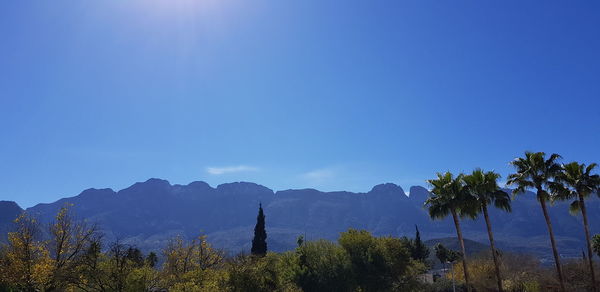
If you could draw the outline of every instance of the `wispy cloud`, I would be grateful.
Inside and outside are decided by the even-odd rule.
[[[331,169],[325,168],[323,169],[319,169],[308,172],[301,175],[302,178],[314,184],[319,184],[325,182],[334,178],[335,176],[335,171]]]
[[[258,171],[257,167],[248,166],[244,165],[239,165],[237,166],[215,167],[207,167],[206,170],[209,174],[214,175],[220,175],[234,173],[241,172]]]

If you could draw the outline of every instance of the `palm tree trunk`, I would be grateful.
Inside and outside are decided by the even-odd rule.
[[[467,287],[467,291],[471,291],[470,279],[469,274],[467,267],[467,259],[464,242],[460,226],[459,219],[457,215],[455,210],[452,210],[452,215],[454,222],[458,238],[461,248],[464,273],[465,281]]]
[[[495,247],[493,235],[491,228],[491,225],[488,213],[487,204],[483,202],[482,207],[482,208],[485,220],[487,226],[488,236],[489,238],[492,255],[495,267],[498,289],[499,292],[503,292],[502,283],[502,278],[501,278],[499,262],[497,258],[496,248]]]
[[[591,288],[592,291],[597,291],[596,286],[595,274],[594,270],[593,261],[593,256],[589,227],[586,210],[583,197],[580,193],[579,196],[579,205],[581,209],[583,220],[586,238],[586,240],[588,251],[588,258],[590,269],[592,285]]]
[[[553,251],[553,254],[555,259],[555,263],[562,292],[566,292],[564,284],[564,280],[561,266],[560,262],[560,258],[557,249],[550,219],[549,215],[547,211],[546,202],[545,198],[541,198],[538,196],[539,201],[545,218],[549,234]]]

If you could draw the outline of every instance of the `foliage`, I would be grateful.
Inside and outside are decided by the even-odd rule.
[[[593,259],[593,248],[591,242],[588,219],[585,203],[585,199],[594,192],[598,192],[600,188],[600,175],[590,173],[597,166],[594,162],[588,166],[574,162],[562,165],[561,170],[556,176],[554,180],[550,185],[553,200],[569,200],[574,199],[570,206],[570,214],[576,214],[581,213],[582,216],[588,255],[588,264],[591,286],[596,286],[596,282]],[[594,287],[592,290],[596,290]]]
[[[418,274],[424,272],[424,265],[416,262],[411,259],[409,250],[400,239],[389,237],[373,237],[368,231],[351,229],[342,233],[339,239],[339,244],[345,249],[349,256],[354,276],[359,288],[364,291],[385,291],[396,290],[409,291],[417,286],[415,279]]]
[[[446,247],[439,243],[437,243],[434,247],[436,258],[441,262],[439,263],[444,264],[448,262],[448,255],[449,251]]]
[[[177,237],[171,240],[163,252],[165,260],[162,271],[162,285],[167,288],[174,288],[181,287],[186,285],[194,287],[202,287],[202,284],[210,274],[206,270],[219,266],[223,263],[223,252],[212,248],[208,243],[205,234],[191,241],[186,241],[181,237]]]
[[[112,243],[106,253],[101,253],[101,244],[95,241],[86,252],[86,257],[82,265],[78,268],[79,280],[75,286],[84,291],[142,291],[157,287],[158,281],[158,272],[147,265],[143,259],[143,256],[137,248],[117,242]]]
[[[295,280],[302,289],[307,292],[318,291],[352,291],[355,286],[353,273],[349,255],[343,248],[329,241],[323,240],[308,242],[297,249],[296,254],[298,269],[295,276]]]
[[[472,174],[464,176],[463,179],[465,186],[465,191],[476,201],[479,208],[479,211],[483,213],[488,233],[492,255],[494,263],[495,274],[498,291],[503,291],[502,279],[500,269],[500,265],[493,237],[493,233],[491,228],[491,224],[488,211],[488,206],[492,205],[497,208],[511,212],[511,200],[509,195],[505,192],[501,190],[496,181],[500,178],[500,175],[492,171],[485,172],[480,169],[475,169]]]
[[[454,212],[461,217],[476,218],[478,209],[476,203],[470,195],[465,191],[463,179],[464,175],[460,174],[454,178],[453,173],[447,172],[445,173],[437,173],[437,179],[428,180],[428,182],[432,187],[430,196],[425,202],[425,206],[427,206],[429,214],[432,219],[442,219]]]
[[[416,232],[415,235],[415,239],[411,241],[410,240],[410,245],[409,247],[411,255],[411,259],[412,258],[425,264],[428,258],[429,258],[430,252],[429,248],[425,245],[421,239],[420,234],[420,233],[417,226],[415,225]]]
[[[225,288],[229,291],[235,292],[254,291],[258,292],[281,291],[301,291],[285,276],[290,274],[281,271],[286,267],[282,263],[286,258],[276,254],[270,253],[263,257],[257,257],[253,256],[239,255],[232,259],[227,265],[227,271],[229,276]]]
[[[485,206],[491,205],[502,210],[510,212],[511,210],[511,198],[506,192],[502,191],[498,185],[497,181],[500,177],[500,175],[492,171],[485,172],[480,169],[476,169],[469,175],[463,176],[463,180],[465,185],[465,191],[477,201],[480,209]]]
[[[509,163],[515,167],[516,172],[508,176],[507,185],[516,187],[513,190],[513,195],[524,194],[526,190],[535,189],[537,192],[537,198],[541,201],[547,201],[551,198],[547,190],[551,187],[553,179],[561,172],[561,167],[556,161],[562,157],[557,154],[553,154],[546,160],[544,152],[525,152],[525,157],[519,157]]]
[[[156,265],[158,261],[158,257],[156,253],[154,252],[150,252],[147,257],[146,256],[145,262],[149,267],[154,268]]]
[[[557,154],[551,154],[547,160],[545,152],[525,152],[525,157],[517,158],[510,163],[515,167],[516,172],[508,176],[507,185],[516,186],[513,191],[513,195],[522,194],[529,189],[535,189],[537,199],[539,202],[547,225],[554,258],[555,265],[560,285],[560,290],[564,292],[565,288],[564,277],[561,266],[559,254],[556,245],[550,217],[547,209],[546,202],[550,200],[550,196],[549,191],[555,183],[554,179],[561,173],[562,168],[556,161],[562,157]]]
[[[297,246],[300,247],[302,246],[305,240],[303,235],[301,235],[297,237]]]
[[[302,236],[298,237],[296,250],[280,253],[267,252],[264,212],[260,204],[252,247],[251,255],[241,254],[230,258],[209,244],[205,235],[189,240],[179,236],[172,239],[160,253],[151,252],[147,254],[136,247],[117,241],[105,246],[95,226],[75,219],[68,204],[64,206],[49,225],[43,225],[25,212],[15,220],[16,229],[8,234],[8,244],[0,246],[0,291],[153,291],[160,290],[193,292],[212,291],[274,291],[278,292],[319,291],[451,291],[452,284],[449,273],[431,285],[421,282],[430,251],[422,241],[417,226],[415,239],[372,236],[368,231],[351,229],[341,234],[337,242],[323,240],[307,241]],[[468,264],[462,254],[438,244],[434,248],[436,257],[444,265],[451,263],[457,282],[457,291],[466,291],[465,276],[470,275],[470,286],[477,291],[495,291],[500,286],[503,290],[532,292],[558,288],[561,284],[550,268],[542,267],[536,259],[529,256],[495,252],[495,263],[490,260],[491,251],[476,255]],[[558,154],[545,159],[545,153],[528,153],[512,162],[518,171],[509,177],[509,183],[516,186],[515,194],[530,189],[535,189],[543,210],[548,199],[577,199],[576,210],[585,211],[581,199],[598,191],[599,176],[590,174],[595,165],[572,163],[557,168]],[[452,214],[460,238],[459,218],[474,218],[482,211],[490,228],[486,207],[490,205],[510,211],[510,196],[499,189],[497,173],[476,170],[470,175],[438,174],[437,178],[429,181],[432,187],[431,195],[426,202],[431,219],[440,219]],[[581,260],[570,260],[564,266],[565,291],[574,291],[591,289],[585,262]],[[593,251],[600,255],[600,234],[593,237]]]
[[[231,291],[416,291],[421,285],[417,279],[417,275],[425,271],[425,266],[421,263],[411,259],[410,252],[400,239],[387,237],[375,237],[366,231],[350,230],[341,234],[338,244],[324,240],[303,242],[294,252],[288,252],[280,254],[269,253],[264,257],[258,257],[239,255],[227,263],[228,279],[225,286]]]
[[[538,291],[539,287],[555,284],[552,280],[551,271],[542,267],[537,259],[527,255],[506,253],[502,255],[503,260],[500,267],[502,272],[503,278],[502,284],[505,291]],[[477,255],[470,260],[468,264],[468,268],[470,272],[471,282],[476,291],[497,291],[494,268],[494,264],[488,251]],[[463,266],[459,264],[455,264],[452,268],[456,271],[455,276],[458,281],[463,281],[462,271]],[[450,278],[450,274],[445,277]]]
[[[456,290],[453,289],[453,284],[451,279],[445,278],[439,278],[432,284],[425,286],[422,291],[425,292],[462,292],[467,291],[466,287],[463,284],[455,283],[454,287],[455,285]]]
[[[54,222],[50,224],[49,231],[51,238],[48,243],[48,247],[53,264],[52,273],[50,280],[45,290],[65,289],[68,284],[75,283],[78,279],[74,278],[71,271],[79,266],[84,258],[85,252],[93,242],[97,240],[98,235],[95,226],[89,226],[84,222],[76,221],[69,209],[70,205],[65,205],[57,214]]]
[[[592,170],[597,167],[597,164],[593,163],[587,166],[576,162],[572,162],[567,164],[562,165],[562,170],[556,176],[555,180],[550,185],[553,200],[567,200],[574,199],[570,206],[570,212],[574,214],[580,213],[581,209],[579,197],[586,198],[593,193],[598,191],[600,188],[600,175],[591,173]]]
[[[112,291],[121,292],[148,291],[165,288],[171,291],[276,291],[284,292],[305,291],[416,291],[422,287],[416,277],[426,269],[423,264],[412,259],[410,251],[402,239],[387,237],[375,237],[365,231],[350,230],[342,234],[339,244],[323,240],[302,242],[295,251],[280,253],[268,253],[264,256],[240,255],[226,259],[222,252],[211,247],[204,235],[192,240],[186,240],[181,237],[174,237],[162,252],[162,265],[157,267],[158,257],[153,251],[146,256],[139,248],[116,241],[104,249],[100,237],[96,235],[95,229],[74,220],[66,207],[58,213],[55,222],[49,226],[50,240],[41,240],[38,221],[24,213],[16,221],[18,229],[9,236],[9,245],[0,248],[0,291]]]
[[[580,259],[572,259],[568,260],[564,263],[563,268],[568,292],[569,291],[594,291],[591,288],[591,283],[589,279],[589,267],[587,263],[584,258]],[[598,265],[596,262],[595,270],[598,270]],[[596,277],[600,276],[596,272]]]
[[[439,243],[434,246],[435,253],[437,258],[440,262],[440,263],[444,265],[447,263],[453,263],[461,257],[459,252],[449,249],[447,249],[443,244]]]
[[[40,227],[38,221],[34,218],[23,212],[15,221],[17,227],[16,231],[8,233],[9,244],[6,251],[2,269],[3,280],[9,283],[18,290],[27,291],[31,291],[42,290],[50,283],[54,267],[46,243],[39,240],[40,234]]]
[[[437,173],[437,179],[427,180],[432,187],[431,194],[424,204],[428,207],[429,214],[432,219],[443,219],[452,213],[452,216],[463,256],[462,261],[465,267],[463,271],[466,284],[470,288],[470,278],[468,274],[469,270],[466,267],[467,263],[467,259],[465,247],[460,226],[459,217],[468,217],[473,219],[477,216],[480,206],[476,199],[468,193],[463,179],[464,175],[460,174],[455,178],[452,173],[448,172],[443,174]]]

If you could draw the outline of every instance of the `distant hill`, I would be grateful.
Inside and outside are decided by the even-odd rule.
[[[297,235],[305,235],[308,240],[321,238],[336,240],[340,233],[350,228],[367,229],[376,235],[413,236],[415,223],[419,228],[423,239],[455,237],[455,230],[451,220],[431,221],[422,205],[429,193],[425,188],[417,186],[410,188],[410,198],[400,186],[390,183],[378,185],[367,193],[337,192],[323,192],[312,189],[274,191],[261,185],[245,182],[228,183],[213,187],[204,182],[193,182],[187,185],[172,185],[167,181],[159,179],[149,179],[119,191],[108,189],[89,189],[76,196],[62,199],[50,204],[39,204],[26,210],[44,222],[51,221],[59,209],[66,203],[71,203],[77,216],[98,224],[107,240],[119,239],[124,242],[134,244],[145,250],[156,250],[165,245],[169,238],[179,234],[189,238],[195,237],[201,232],[205,233],[213,244],[234,253],[243,250],[249,250],[259,202],[265,209],[269,249],[279,251],[295,248]],[[539,206],[531,192],[517,198],[513,205],[513,213],[509,214],[492,209],[490,215],[499,248],[536,253],[544,257],[551,257],[545,224]],[[558,204],[550,210],[561,253],[565,256],[579,256],[584,245],[580,218],[569,215],[566,204]],[[464,220],[462,224],[465,237],[483,243],[488,242],[485,224],[480,220]],[[14,203],[2,202],[0,206],[0,222],[1,240],[5,240],[6,229],[21,210]],[[598,200],[591,200],[588,206],[593,233],[600,233],[600,226],[592,223],[600,221],[600,204]]]
[[[6,242],[6,235],[9,231],[13,229],[13,223],[14,219],[20,215],[23,211],[15,202],[9,201],[0,201],[0,242]]]

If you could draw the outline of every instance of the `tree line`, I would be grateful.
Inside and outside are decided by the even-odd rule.
[[[341,234],[337,242],[323,240],[305,241],[299,236],[297,249],[281,253],[267,252],[265,223],[265,216],[260,205],[251,254],[226,255],[224,251],[212,247],[203,235],[189,241],[181,237],[172,238],[161,252],[144,254],[139,248],[117,241],[104,246],[101,235],[95,226],[76,220],[67,205],[58,212],[53,222],[45,225],[26,213],[21,214],[15,221],[16,229],[9,233],[9,242],[0,249],[0,291],[96,291],[100,292],[123,291],[298,291],[422,291],[423,284],[418,277],[427,270],[428,249],[421,240],[417,230],[417,239],[372,236],[368,231],[351,229]]]

